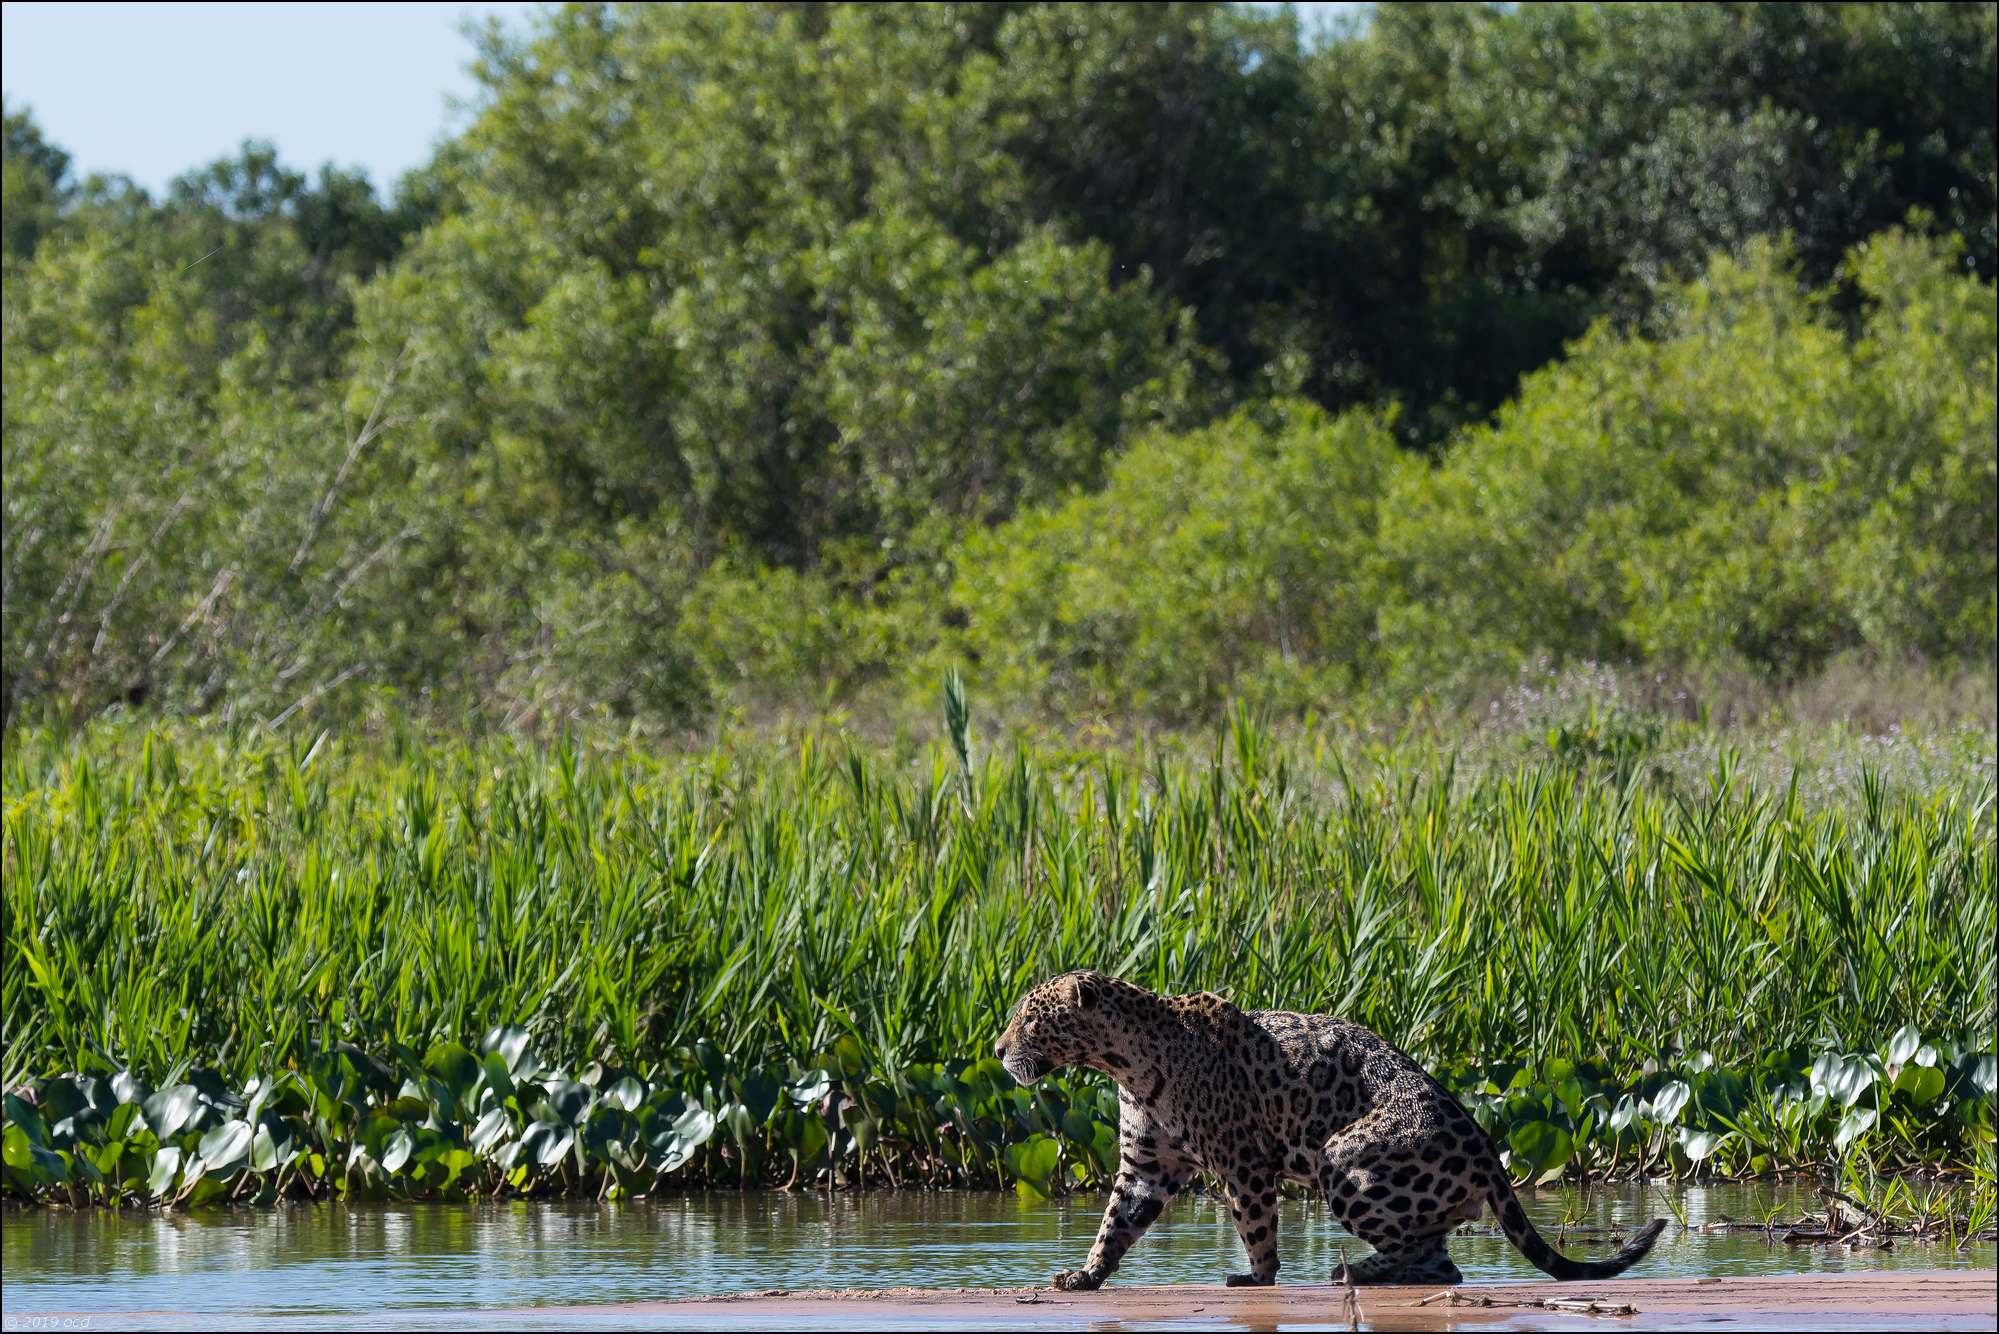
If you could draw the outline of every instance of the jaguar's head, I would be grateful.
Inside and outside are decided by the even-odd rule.
[[[1061,1067],[1082,1062],[1096,1054],[1102,1045],[1115,991],[1124,984],[1090,969],[1061,974],[1030,989],[1016,1005],[1007,1026],[995,1046],[995,1055],[1021,1084],[1030,1084]]]

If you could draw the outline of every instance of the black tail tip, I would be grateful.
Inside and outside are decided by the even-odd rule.
[[[1638,1231],[1621,1251],[1620,1255],[1627,1255],[1635,1259],[1648,1253],[1670,1221],[1666,1218],[1660,1217],[1653,1220]]]

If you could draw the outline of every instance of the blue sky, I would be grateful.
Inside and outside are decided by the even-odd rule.
[[[245,138],[270,139],[287,165],[313,169],[325,161],[365,168],[380,187],[428,157],[437,139],[454,124],[446,99],[474,91],[466,66],[474,48],[458,29],[462,19],[495,16],[517,25],[534,6],[524,3],[448,3],[330,4],[6,3],[0,6],[0,75],[9,109],[28,106],[47,137],[72,154],[75,171],[123,172],[154,191],[189,168],[232,153]]]
[[[390,187],[401,173],[427,159],[438,139],[459,124],[449,105],[474,91],[466,68],[474,48],[460,30],[464,20],[496,17],[511,27],[521,27],[536,4],[447,2],[443,3],[82,3],[0,3],[0,74],[9,110],[27,106],[48,138],[71,154],[75,171],[124,173],[155,192],[180,172],[232,153],[246,137],[271,140],[288,166],[312,170],[327,161],[364,168],[379,187]],[[1299,4],[1309,22],[1351,4]]]

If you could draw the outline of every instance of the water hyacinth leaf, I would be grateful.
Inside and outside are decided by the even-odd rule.
[[[829,1136],[825,1122],[813,1117],[796,1118],[796,1131],[790,1145],[790,1152],[795,1162],[800,1163],[817,1160],[826,1153],[829,1143]]]
[[[1036,1198],[1045,1198],[1051,1193],[1053,1177],[1060,1163],[1061,1155],[1059,1143],[1049,1135],[1038,1133],[1021,1142],[1008,1147],[1005,1160],[1017,1179],[1016,1184],[1021,1193]]]
[[[786,1096],[795,1104],[802,1106],[810,1106],[822,1100],[830,1090],[832,1079],[830,1072],[823,1069],[814,1069],[805,1072],[785,1089]]]
[[[1835,1151],[1843,1152],[1857,1139],[1873,1127],[1877,1118],[1877,1112],[1872,1109],[1855,1109],[1847,1113],[1842,1119],[1834,1138]]]
[[[381,1164],[384,1170],[392,1175],[400,1171],[408,1161],[415,1148],[415,1141],[408,1128],[404,1127],[397,1130],[389,1139],[384,1149]]]
[[[550,1166],[561,1160],[570,1150],[575,1142],[575,1133],[569,1126],[555,1127],[552,1132],[544,1136],[535,1151],[536,1162],[542,1166]]]
[[[723,1108],[718,1117],[721,1124],[725,1125],[738,1146],[748,1152],[756,1151],[761,1146],[760,1125],[753,1120],[747,1107],[740,1103],[732,1103]]]
[[[135,1125],[143,1129],[144,1124],[142,1108],[135,1103],[122,1103],[114,1110],[106,1123],[106,1134],[108,1139],[119,1140],[127,1138],[134,1130]]]
[[[230,1112],[239,1111],[245,1106],[245,1098],[222,1073],[213,1069],[203,1068],[188,1071],[184,1082],[193,1085],[199,1092],[204,1103],[222,1113],[224,1120]]]
[[[632,1138],[637,1123],[636,1117],[606,1100],[598,1104],[592,1111],[584,1125],[581,1140],[586,1160],[600,1157],[608,1144]]]
[[[513,1123],[503,1108],[494,1108],[484,1114],[468,1136],[468,1146],[476,1154],[485,1155],[511,1133]]]
[[[528,1126],[518,1142],[518,1147],[530,1163],[539,1163],[544,1149],[559,1136],[568,1135],[567,1128],[554,1121],[536,1121]],[[550,1161],[561,1158],[562,1150],[557,1150],[550,1155]]]
[[[368,1084],[360,1066],[350,1052],[336,1049],[321,1056],[313,1065],[311,1077],[314,1088],[323,1097],[335,1103],[359,1104]]]
[[[711,1082],[719,1083],[724,1077],[726,1070],[726,1063],[722,1052],[710,1039],[704,1037],[696,1041],[693,1050],[696,1061]]]
[[[426,1069],[449,1096],[449,1101],[459,1115],[470,1116],[476,1114],[478,1085],[483,1069],[481,1061],[462,1045],[454,1042],[441,1042],[432,1046],[425,1056],[424,1064]],[[447,1100],[434,1094],[435,1100],[442,1104]]]
[[[1691,1082],[1693,1093],[1693,1103],[1711,1115],[1730,1116],[1738,1111],[1748,1091],[1746,1080],[1735,1073],[1717,1068],[1709,1068],[1698,1073]]]
[[[180,1148],[171,1146],[160,1149],[155,1155],[146,1186],[148,1194],[155,1199],[165,1198],[171,1194],[180,1169],[182,1154]]]
[[[163,1142],[175,1136],[196,1117],[200,1103],[200,1090],[193,1084],[175,1084],[170,1088],[163,1088],[148,1098],[142,1105],[146,1111],[146,1123]]]
[[[355,1142],[366,1149],[370,1155],[378,1160],[388,1140],[405,1123],[382,1111],[369,1116],[355,1131]]]
[[[1885,1055],[1886,1062],[1891,1065],[1900,1066],[1910,1061],[1922,1045],[1922,1034],[1912,1023],[1897,1030],[1889,1039]]]
[[[518,1026],[498,1026],[488,1031],[481,1044],[488,1054],[497,1055],[503,1063],[508,1074],[516,1081],[532,1078],[538,1070],[538,1063],[528,1049],[529,1035],[526,1029]]]
[[[387,1106],[386,1111],[388,1115],[400,1121],[407,1122],[428,1120],[432,1110],[432,1103],[422,1095],[421,1086],[406,1083],[406,1091]]]
[[[120,1104],[135,1104],[142,1103],[150,1092],[143,1082],[130,1071],[122,1071],[113,1076],[110,1089]]]
[[[87,1155],[97,1168],[107,1177],[115,1177],[126,1146],[123,1142],[114,1140],[87,1151]]]
[[[76,1081],[63,1077],[39,1080],[36,1087],[38,1104],[43,1121],[52,1126],[61,1121],[74,1117],[90,1108],[89,1099]]]
[[[434,1120],[442,1125],[457,1121],[460,1116],[460,1099],[457,1091],[440,1078],[426,1073],[419,1082],[422,1099],[428,1111],[425,1121]],[[468,1087],[467,1092],[476,1097],[476,1092]],[[476,1107],[466,1114],[476,1113]]]
[[[1120,1144],[1117,1130],[1103,1122],[1096,1122],[1090,1145],[1091,1156],[1100,1172],[1108,1173],[1118,1164],[1120,1156]]]
[[[209,1171],[226,1171],[244,1159],[250,1147],[253,1135],[252,1127],[244,1121],[228,1121],[208,1132],[200,1141],[198,1149],[201,1158]]]
[[[1555,1093],[1564,1110],[1572,1120],[1580,1118],[1587,1094],[1580,1079],[1573,1075],[1569,1075],[1561,1080],[1556,1086]]]
[[[1729,1132],[1719,1132],[1708,1130],[1694,1130],[1688,1127],[1682,1127],[1679,1136],[1679,1146],[1690,1162],[1697,1164],[1712,1156],[1729,1138]]]
[[[1904,1067],[1893,1083],[1893,1092],[1907,1097],[1915,1107],[1924,1107],[1936,1100],[1944,1091],[1946,1080],[1943,1071],[1932,1066],[1911,1064]]]
[[[204,1175],[196,1181],[191,1189],[184,1188],[183,1195],[189,1207],[197,1207],[214,1202],[224,1196],[229,1189],[229,1185],[226,1181],[212,1176]]]
[[[601,1096],[607,1104],[620,1110],[629,1112],[637,1110],[645,1098],[645,1086],[636,1078],[627,1076],[618,1080],[602,1092]]]
[[[851,1080],[862,1074],[867,1064],[866,1054],[859,1040],[850,1033],[842,1035],[834,1044],[831,1053],[835,1064],[845,1078]]]
[[[986,1056],[965,1071],[961,1077],[974,1091],[975,1096],[984,1097],[1001,1088],[1009,1088],[1015,1083],[997,1058]]]
[[[6,1166],[22,1172],[32,1172],[34,1159],[30,1149],[35,1146],[19,1124],[8,1124],[0,1138],[0,1159],[4,1160]]]
[[[74,1179],[71,1169],[72,1155],[31,1142],[28,1147],[32,1173],[37,1181],[46,1184],[67,1185]]]
[[[495,1098],[502,1103],[516,1096],[516,1087],[505,1059],[498,1051],[488,1051],[482,1061],[482,1070],[487,1088],[492,1090]]]
[[[552,1118],[568,1125],[575,1125],[583,1119],[597,1096],[594,1090],[579,1082],[555,1079],[546,1085],[545,1097],[538,1110],[545,1109]]]
[[[282,1144],[275,1139],[268,1124],[260,1123],[256,1126],[251,1142],[249,1158],[252,1171],[267,1172],[279,1166],[286,1159],[289,1140]]]
[[[1685,1081],[1673,1080],[1661,1086],[1651,1099],[1651,1119],[1665,1125],[1671,1125],[1686,1106],[1691,1096],[1691,1088]]]
[[[715,1115],[698,1104],[693,1104],[673,1123],[672,1130],[675,1138],[691,1147],[698,1147],[706,1143],[714,1134],[717,1123]]]
[[[1567,1130],[1548,1121],[1530,1121],[1514,1126],[1507,1136],[1507,1143],[1515,1163],[1525,1166],[1535,1177],[1565,1165],[1572,1153],[1572,1138]]]
[[[466,1170],[475,1166],[478,1160],[474,1154],[464,1149],[453,1147],[447,1147],[440,1151],[434,1160],[435,1165],[444,1172],[444,1184],[451,1184]]]
[[[753,1124],[759,1127],[767,1124],[784,1093],[783,1084],[775,1072],[766,1069],[760,1071],[741,1082],[741,1099]]]
[[[46,1129],[39,1110],[13,1093],[6,1093],[3,1100],[5,1116],[11,1128],[17,1128],[29,1143],[42,1144],[46,1142]]]
[[[1843,1108],[1852,1108],[1875,1082],[1877,1072],[1870,1062],[1862,1058],[1855,1058],[1843,1062],[1840,1069],[1830,1082],[1827,1091]]]

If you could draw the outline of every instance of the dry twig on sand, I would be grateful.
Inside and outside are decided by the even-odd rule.
[[[1637,1308],[1629,1303],[1616,1303],[1593,1297],[1564,1298],[1556,1297],[1526,1300],[1519,1300],[1463,1293],[1453,1288],[1436,1293],[1415,1303],[1419,1308],[1440,1301],[1451,1307],[1497,1308],[1502,1307],[1546,1310],[1560,1313],[1605,1316],[1629,1316],[1637,1314]]]

